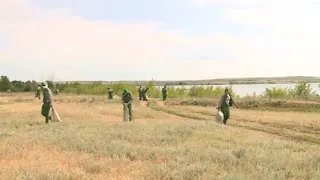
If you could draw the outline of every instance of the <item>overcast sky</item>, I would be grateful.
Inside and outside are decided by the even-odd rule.
[[[203,79],[214,78],[273,76],[320,76],[320,0],[112,0],[0,0],[0,74],[8,76],[12,79],[25,80],[29,79],[40,80],[47,77],[50,73],[54,73],[57,80],[148,80],[152,78],[159,80]]]

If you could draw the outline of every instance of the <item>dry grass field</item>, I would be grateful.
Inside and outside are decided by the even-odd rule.
[[[63,122],[46,124],[40,113],[42,101],[35,99],[33,93],[23,94],[2,94],[0,96],[0,179],[31,179],[44,180],[55,179],[144,179],[148,180],[159,179],[179,179],[187,180],[201,179],[252,180],[280,180],[284,179],[309,180],[320,180],[320,113],[284,112],[232,109],[228,127],[215,122],[216,108],[210,107],[171,105],[155,100],[147,102],[135,102],[133,108],[135,122],[123,123],[122,118],[122,106],[117,98],[109,102],[106,96],[81,96],[59,95],[55,97],[55,106],[61,117]]]

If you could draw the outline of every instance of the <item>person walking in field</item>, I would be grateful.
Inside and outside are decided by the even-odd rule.
[[[48,83],[46,82],[44,82],[40,85],[42,85],[43,93],[43,103],[41,113],[45,118],[45,122],[48,123],[50,119],[51,121],[51,116],[49,116],[49,113],[52,106],[52,92],[48,87]]]
[[[41,92],[41,88],[39,83],[35,94],[35,98],[38,98],[40,101],[41,97],[40,96]]]
[[[167,88],[166,84],[162,89],[162,93],[163,101],[166,101],[167,97],[167,93],[168,94],[166,87]]]
[[[132,93],[125,88],[123,91],[122,96],[122,104],[124,105],[124,109],[123,109],[125,112],[125,106],[127,106],[129,111],[129,121],[132,121],[133,119],[132,104],[133,98]]]
[[[143,90],[141,86],[138,88],[139,97],[139,101],[141,101],[143,98]]]
[[[219,111],[220,109],[223,114],[223,124],[225,124],[226,125],[228,120],[230,116],[230,106],[232,106],[234,102],[234,104],[235,104],[237,108],[239,108],[237,104],[233,99],[229,92],[229,90],[227,87],[225,90],[225,94],[221,96],[220,101],[219,101],[217,109],[218,109]]]
[[[109,100],[113,99],[113,91],[109,86],[108,88],[108,98]]]

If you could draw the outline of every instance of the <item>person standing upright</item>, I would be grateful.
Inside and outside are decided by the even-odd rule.
[[[109,86],[108,88],[108,98],[109,100],[113,99],[113,91]]]
[[[42,85],[43,93],[43,103],[41,113],[45,118],[45,122],[48,123],[50,119],[51,121],[51,116],[49,116],[49,113],[52,106],[52,91],[49,89],[48,84],[47,82],[44,82],[40,85]]]
[[[163,101],[166,101],[167,97],[167,93],[168,93],[166,88],[167,88],[166,84],[162,89],[162,93]]]
[[[40,96],[41,92],[41,88],[40,84],[38,84],[37,89],[35,94],[35,98],[38,98],[40,101],[41,97]]]
[[[140,85],[138,89],[139,96],[139,100],[140,102],[143,98],[143,90],[141,86]]]

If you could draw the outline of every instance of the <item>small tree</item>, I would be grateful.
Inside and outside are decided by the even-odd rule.
[[[312,88],[310,84],[304,81],[300,81],[302,82],[298,82],[293,90],[291,90],[291,93],[293,97],[305,98],[309,98],[311,96],[315,95],[316,93]]]
[[[36,91],[37,87],[38,87],[38,83],[34,80],[32,80],[31,85],[31,89],[32,91]]]
[[[23,90],[24,92],[28,92],[32,90],[32,83],[29,81],[27,81],[24,86]]]
[[[11,89],[12,87],[12,85],[8,77],[6,76],[1,76],[0,81],[0,91],[4,92]]]
[[[54,82],[55,78],[55,74],[54,73],[50,73],[48,76],[47,80],[48,86],[50,89],[54,89],[55,87]]]
[[[149,97],[156,98],[160,97],[161,93],[160,95],[160,91],[156,86],[155,82],[152,78],[152,80],[148,82],[147,86],[149,89],[147,93]]]

